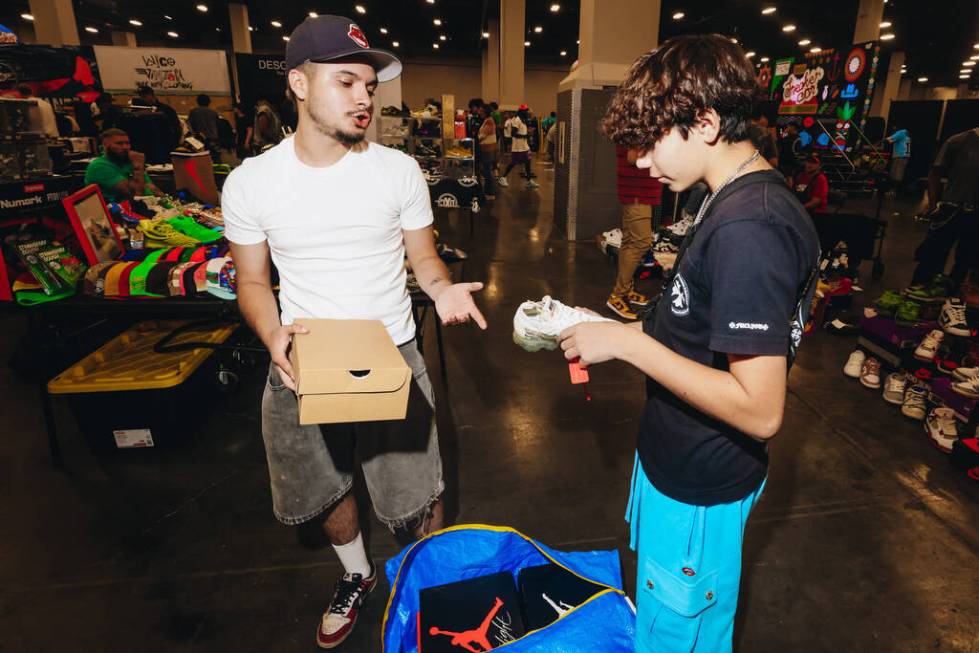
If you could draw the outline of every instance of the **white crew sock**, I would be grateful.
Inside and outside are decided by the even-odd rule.
[[[362,577],[367,578],[371,572],[370,562],[368,560],[361,533],[358,533],[355,539],[349,543],[341,546],[333,545],[333,546],[347,574],[352,574],[360,573]]]

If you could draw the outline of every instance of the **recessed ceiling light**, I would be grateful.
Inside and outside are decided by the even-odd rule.
[[[316,18],[320,15],[318,13],[314,11],[310,11],[309,13],[308,11],[308,16],[312,18]]]
[[[290,39],[291,38],[287,35],[283,35],[282,38],[282,40],[288,42]]]
[[[801,40],[797,43],[801,46],[806,46],[810,44],[811,40],[807,38]]]
[[[144,24],[142,22],[136,19],[130,19],[128,24],[138,27],[142,26]]]
[[[760,58],[760,62],[765,63],[770,61],[769,57],[765,56],[767,57],[762,57]]]
[[[977,43],[973,45],[973,49],[975,49],[979,50],[979,43]]]
[[[578,40],[576,40],[576,44],[580,45],[580,39]]]
[[[167,34],[169,37],[174,38],[179,38],[179,34],[177,32],[173,31],[168,31]]]
[[[782,31],[788,33],[792,32],[796,30],[796,26],[793,24],[788,24],[784,26],[783,25]]]
[[[732,43],[737,44],[739,43],[738,39],[734,37],[731,38]]]
[[[962,69],[959,71],[959,74],[971,74],[971,70],[969,69]]]
[[[672,17],[675,20],[681,20],[685,16],[684,12],[680,11],[673,14]]]
[[[392,43],[392,47],[396,48],[400,47],[400,42],[398,41],[393,41]]]
[[[427,0],[425,1],[429,4],[435,4],[435,0]]]
[[[280,21],[276,20],[272,20],[270,23],[273,27],[280,28],[282,27],[282,23]]]
[[[535,26],[533,31],[538,34],[542,33],[543,29],[543,27],[541,26]]]
[[[442,21],[440,18],[437,18],[433,19],[433,24],[437,26],[441,26],[442,25]]]
[[[446,41],[447,39],[448,38],[444,35],[440,35],[439,37],[440,41]]]
[[[761,13],[764,15],[770,15],[776,12],[777,8],[773,6],[768,6],[770,7],[763,8]]]
[[[255,30],[256,29],[252,26],[249,26],[248,29],[250,32],[254,32]]]
[[[490,33],[486,31],[485,31],[483,32],[482,33],[482,38],[486,39],[490,38]]]
[[[822,48],[818,46],[815,46],[808,51],[811,53],[817,53],[821,52]]]
[[[560,11],[560,4],[556,3],[554,3],[550,5],[550,10],[552,13],[556,13]]]
[[[379,30],[380,33],[385,35],[388,34],[388,29],[385,27],[380,27]]]
[[[195,6],[197,10],[203,13],[207,13],[208,9],[207,5],[203,4],[199,4]]]
[[[98,33],[98,29],[94,27],[88,26],[84,28],[86,32],[87,32],[95,34]]]
[[[924,83],[928,81],[928,78],[926,77],[920,77],[916,80],[920,83]]]
[[[525,41],[524,44],[525,47],[529,47],[531,45],[530,41]]]
[[[19,16],[23,19],[29,21],[34,21],[34,17],[32,14],[28,13],[23,13]]]
[[[438,43],[433,43],[432,47],[437,50],[440,47]]]
[[[172,17],[168,15],[164,15],[164,17],[167,21],[168,20],[172,21],[173,19]]]
[[[885,29],[883,28],[888,28],[892,26],[892,22],[890,21],[885,21],[880,23],[880,28]]]
[[[979,60],[979,55],[972,55],[974,56],[970,56],[969,60]]]
[[[216,27],[215,30],[217,32],[221,32],[221,28],[220,27]]]
[[[565,50],[561,50],[559,55],[563,57],[567,55],[567,51]]]
[[[976,61],[972,60],[968,60],[964,62],[963,61],[963,66],[969,67],[974,66],[976,65]]]
[[[892,40],[895,38],[895,34],[891,33],[886,33],[888,34],[883,34],[880,36],[880,40],[889,41],[887,40]]]
[[[756,52],[752,51],[750,51],[746,53],[746,57],[749,58],[753,58],[755,55],[756,57]]]
[[[366,14],[366,8],[362,5],[355,5],[355,10],[360,14]]]
[[[960,74],[959,79],[969,79],[970,77],[970,75],[966,74],[965,75],[961,75]]]

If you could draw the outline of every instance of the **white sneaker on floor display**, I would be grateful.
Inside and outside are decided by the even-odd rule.
[[[915,358],[926,361],[932,361],[944,337],[944,333],[936,329],[928,333],[916,349],[914,353]]]
[[[692,226],[693,226],[695,219],[694,215],[685,214],[685,217],[677,222],[666,227],[669,232],[675,236],[683,238]]]
[[[526,188],[529,189],[535,189],[540,187],[540,184],[531,179],[526,182]]]
[[[972,399],[979,399],[979,375],[966,380],[955,382],[952,385],[952,390],[962,396]]]
[[[966,317],[966,306],[963,300],[954,297],[946,300],[939,317],[939,324],[944,332],[948,334],[965,337],[969,337],[971,333]]]
[[[922,420],[926,417],[928,391],[926,387],[917,383],[906,390],[901,412],[907,417],[918,420]]]
[[[924,423],[924,429],[935,446],[945,453],[951,453],[953,445],[958,438],[958,431],[954,411],[946,407],[935,407],[927,417]]]
[[[607,253],[607,247],[613,247],[617,249],[621,248],[622,238],[622,231],[620,228],[616,228],[609,231],[603,232],[602,236],[603,250]]]
[[[513,335],[514,342],[527,351],[534,352],[542,349],[553,350],[558,347],[558,337],[561,332],[576,324],[587,322],[614,321],[607,318],[589,314],[570,307],[545,295],[540,301],[529,300],[522,303],[515,313],[513,323],[514,328]]]
[[[905,392],[907,388],[908,380],[906,374],[896,372],[888,375],[885,381],[883,393],[883,398],[886,402],[899,406],[903,404]]]
[[[872,389],[879,389],[881,386],[881,379],[880,375],[881,369],[881,364],[879,360],[873,357],[869,357],[864,360],[861,370],[860,382],[863,386]]]
[[[505,176],[504,178],[502,176],[498,178],[498,182],[501,187],[508,187],[509,185],[508,181]]]
[[[959,367],[952,372],[954,378],[959,381],[964,381],[979,377],[979,367]]]
[[[848,377],[856,379],[860,378],[863,365],[866,358],[864,351],[858,349],[853,351],[850,355],[843,369],[843,373]]]

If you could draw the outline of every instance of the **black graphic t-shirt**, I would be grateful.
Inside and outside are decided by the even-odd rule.
[[[810,217],[775,170],[745,174],[722,190],[691,237],[678,267],[653,316],[644,323],[644,332],[688,359],[719,369],[728,370],[728,355],[788,355],[790,340],[790,323],[799,298],[819,258],[819,241]],[[653,486],[676,501],[697,505],[712,505],[739,500],[755,490],[767,474],[767,446],[692,407],[649,378],[647,402],[641,419],[638,448],[641,463]]]

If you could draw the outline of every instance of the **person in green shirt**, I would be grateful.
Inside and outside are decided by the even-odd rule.
[[[161,191],[154,185],[145,170],[145,154],[131,150],[129,138],[125,131],[115,128],[111,128],[104,131],[101,135],[103,154],[89,163],[85,173],[85,184],[98,184],[106,201],[111,202],[121,202],[143,195],[162,195]]]

